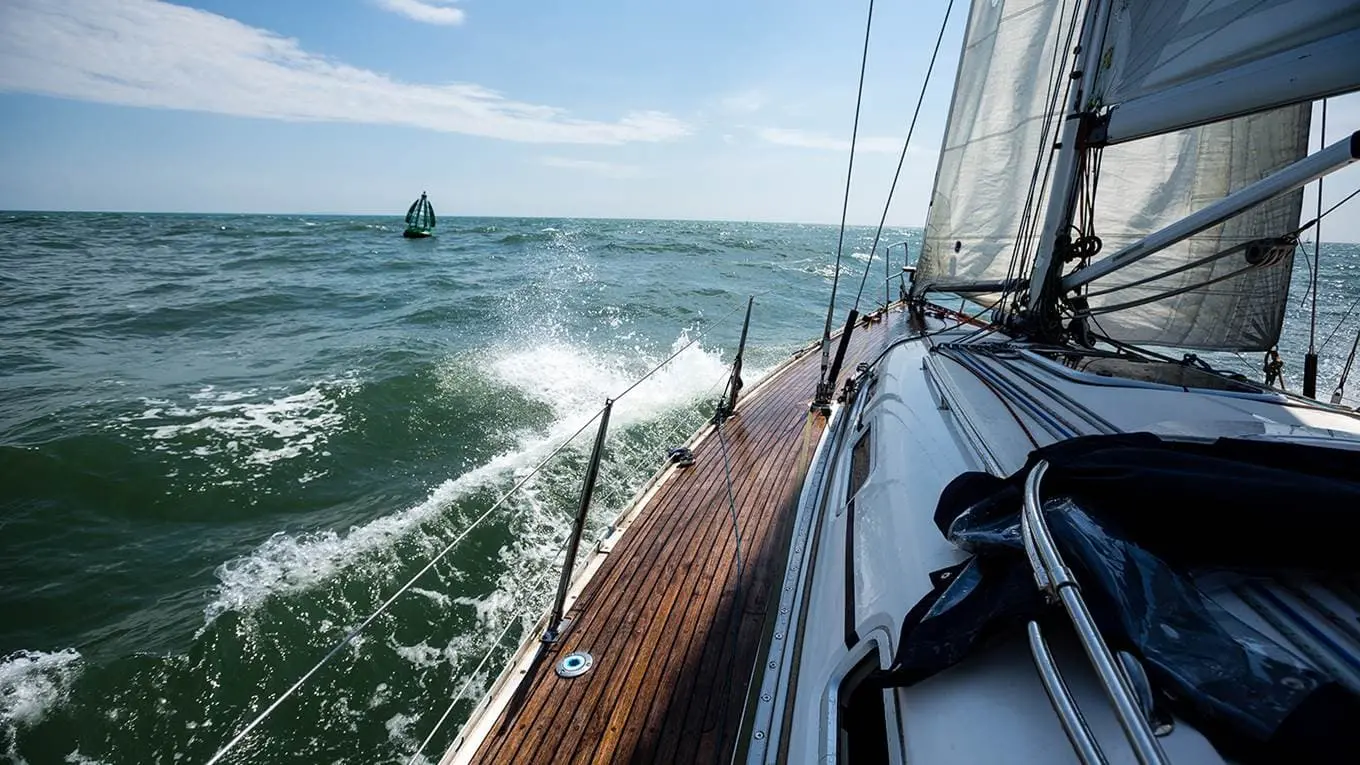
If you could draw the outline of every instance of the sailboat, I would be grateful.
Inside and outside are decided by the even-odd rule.
[[[403,238],[427,238],[432,236],[436,223],[436,218],[432,205],[428,200],[426,192],[422,191],[421,195],[410,207],[405,217],[406,227],[403,232]]]
[[[969,17],[922,247],[906,300],[843,328],[745,393],[734,420],[714,422],[691,445],[697,466],[668,468],[641,498],[620,538],[607,540],[542,633],[531,636],[444,758],[444,763],[557,761],[862,763],[1348,761],[1360,758],[1360,556],[1360,421],[1353,412],[1215,371],[1193,353],[1271,351],[1279,337],[1300,226],[1303,186],[1360,158],[1360,133],[1309,154],[1311,102],[1360,88],[1360,3],[1275,0],[1140,3],[974,0]],[[721,517],[728,499],[742,537],[726,540]],[[965,296],[979,311],[956,311],[946,296]]]
[[[1355,0],[972,1],[920,254],[896,274],[902,299],[847,319],[750,386],[741,381],[744,328],[728,388],[711,421],[670,458],[593,546],[581,540],[613,401],[605,401],[553,604],[525,637],[448,746],[440,763],[640,762],[763,763],[1360,762],[1360,420],[1354,410],[1314,400],[1316,363],[1305,363],[1304,396],[1217,370],[1197,354],[1271,352],[1280,334],[1299,235],[1319,221],[1302,221],[1303,186],[1360,159],[1360,131],[1310,152],[1311,103],[1360,88],[1360,3]],[[430,710],[427,746],[463,698],[451,689],[448,710]]]

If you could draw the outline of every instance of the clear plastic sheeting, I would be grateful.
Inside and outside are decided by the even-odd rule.
[[[1360,535],[1360,454],[1311,446],[1225,439],[1209,444],[1164,441],[1148,433],[1072,439],[1034,452],[1026,468],[1005,480],[983,473],[963,474],[944,489],[934,520],[951,542],[975,554],[969,561],[936,574],[934,589],[905,618],[897,657],[883,681],[897,686],[914,684],[963,660],[992,637],[1052,613],[1035,582],[1019,533],[1023,483],[1030,467],[1042,458],[1050,463],[1042,487],[1047,525],[1110,648],[1131,652],[1147,669],[1158,704],[1193,724],[1224,754],[1244,762],[1360,761],[1360,698],[1319,665],[1238,618],[1200,590],[1191,574],[1209,569],[1247,570],[1257,574],[1305,571],[1352,578],[1360,567],[1355,551]]]
[[[948,121],[932,196],[915,283],[918,290],[940,281],[990,281],[1006,277],[1017,240],[1036,161],[1045,148],[1045,118],[1055,77],[1063,80],[1070,58],[1058,50],[1081,4],[1039,0],[998,0],[972,3]],[[1043,188],[1037,189],[1033,209],[1042,209]]]

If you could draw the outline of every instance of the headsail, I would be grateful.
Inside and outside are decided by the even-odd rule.
[[[1051,140],[1055,126],[1046,120],[1055,80],[1065,81],[1068,59],[1065,48],[1081,3],[1061,3],[1048,0],[981,0],[972,4],[932,197],[916,281],[916,290],[941,282],[992,281],[1006,278],[1017,246],[1037,159]],[[1032,209],[1038,209],[1045,188],[1041,181],[1034,190]]]
[[[1360,89],[1360,0],[1150,0],[1134,2],[1116,0],[1106,35],[1094,94],[1100,105],[1111,108],[1106,138],[1111,142],[1126,141]]]

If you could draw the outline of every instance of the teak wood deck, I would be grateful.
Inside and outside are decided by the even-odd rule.
[[[481,742],[472,763],[712,763],[729,761],[737,743],[742,716],[769,611],[775,607],[801,483],[826,422],[823,415],[808,413],[819,373],[820,354],[814,349],[806,351],[751,390],[717,435],[710,427],[694,447],[695,466],[669,469],[569,610],[567,631],[518,682],[518,692]],[[877,355],[901,313],[892,312],[886,320],[860,321],[851,336],[837,389],[858,364]],[[562,655],[579,649],[593,655],[593,669],[576,678],[559,678],[553,667]],[[740,531],[741,575],[738,583],[735,544],[720,442],[726,441]]]

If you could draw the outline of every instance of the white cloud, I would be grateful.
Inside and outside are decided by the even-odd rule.
[[[379,6],[419,22],[441,25],[459,25],[465,20],[465,14],[461,9],[450,7],[454,0],[376,0]]]
[[[614,179],[636,178],[641,174],[637,166],[602,161],[574,159],[552,156],[547,156],[540,159],[540,163],[545,166],[565,169],[578,170]]]
[[[768,97],[759,90],[749,90],[743,92],[731,94],[720,99],[719,103],[725,110],[736,113],[749,114],[758,111],[768,104]]]
[[[633,111],[612,122],[573,118],[560,108],[514,101],[470,82],[439,85],[408,83],[307,52],[298,42],[209,12],[153,0],[7,0],[0,4],[0,91],[26,92],[120,105],[190,110],[268,119],[402,125],[531,143],[614,144],[675,139],[690,133],[689,125],[662,111]]]
[[[783,146],[830,151],[847,152],[850,147],[850,139],[836,138],[818,133],[796,129],[774,128],[757,128],[754,132],[758,138],[769,143]],[[902,145],[902,139],[887,137],[861,136],[856,141],[857,151],[879,153],[900,154]]]

